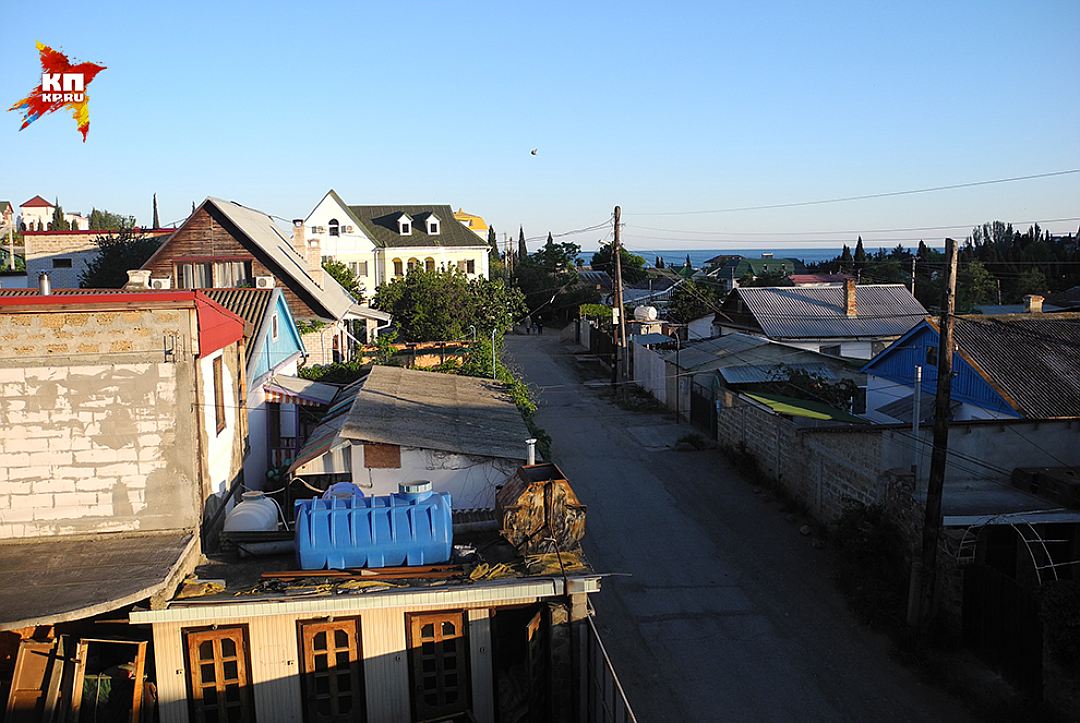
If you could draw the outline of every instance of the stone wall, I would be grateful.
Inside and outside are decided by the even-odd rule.
[[[190,351],[191,309],[163,309],[135,311],[25,311],[0,315],[0,539],[108,531],[172,529],[196,526],[199,511],[194,422],[194,368]],[[170,345],[176,352],[167,359],[162,347]]]
[[[341,325],[337,323],[328,323],[317,330],[302,335],[302,342],[308,355],[305,361],[305,366],[331,364],[335,361],[333,352],[334,346],[334,338],[341,333]],[[347,359],[347,347],[350,340],[346,338],[345,345],[341,347],[341,360]]]

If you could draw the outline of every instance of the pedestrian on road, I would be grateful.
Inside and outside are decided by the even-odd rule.
[[[537,330],[537,334],[542,336],[543,330],[543,326],[542,322],[538,319],[536,323]]]
[[[527,315],[525,319],[525,330],[527,335],[531,333],[532,323],[531,315]]]

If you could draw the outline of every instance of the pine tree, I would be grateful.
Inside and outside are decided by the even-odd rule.
[[[550,230],[545,244],[546,249],[552,249],[554,246],[553,236]]]
[[[856,267],[860,269],[865,267],[867,259],[866,254],[861,237],[861,234],[858,238],[856,247],[853,259]]]
[[[839,261],[843,271],[851,268],[853,260],[850,248],[844,243]]]
[[[153,211],[152,215],[153,219],[153,223],[152,228],[156,229],[161,227],[160,226],[158,207],[156,193],[153,193]]]
[[[519,226],[518,255],[518,261],[524,261],[528,256],[528,252],[523,227]]]
[[[917,251],[917,257],[920,259],[924,259],[929,255],[929,250],[923,240],[920,240]]]
[[[68,230],[68,226],[64,218],[62,207],[61,207],[57,198],[55,203],[52,221],[50,225],[50,229],[56,231],[61,231]]]

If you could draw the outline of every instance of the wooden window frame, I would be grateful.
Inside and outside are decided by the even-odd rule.
[[[219,434],[226,428],[227,424],[224,396],[223,373],[223,355],[219,355],[212,360],[215,414],[216,433]]]
[[[367,721],[362,628],[360,617],[351,616],[343,618],[325,618],[302,620],[296,621],[297,642],[303,716],[304,723],[316,723],[323,719],[313,710],[315,703],[314,697],[315,678],[319,671],[315,671],[314,656],[315,651],[307,647],[306,631],[313,630],[313,636],[322,628],[327,634],[330,641],[330,633],[348,626],[352,630],[345,630],[354,643],[354,650],[349,650],[350,656],[349,660],[352,690],[353,710],[347,713],[336,713],[336,720],[361,721]],[[331,674],[329,688],[331,701],[335,701],[334,694],[336,685]],[[330,713],[331,717],[324,720],[335,720],[334,714]],[[327,654],[332,654],[328,647]],[[339,648],[334,653],[341,652]]]
[[[200,697],[196,697],[196,676],[201,676],[201,659],[192,659],[192,637],[214,632],[221,637],[206,636],[205,639],[216,640],[215,653],[220,647],[220,641],[227,633],[239,631],[241,640],[236,655],[241,715],[241,723],[254,723],[256,716],[253,692],[254,686],[251,673],[250,638],[248,624],[235,624],[233,625],[185,628],[180,629],[186,674],[185,681],[188,703],[189,719],[191,723],[204,723],[205,719],[198,704],[202,699],[200,686]],[[216,681],[224,685],[223,662],[229,662],[214,659]],[[224,690],[215,692],[224,703]]]
[[[472,707],[471,692],[471,667],[468,632],[468,611],[464,609],[406,613],[405,617],[410,683],[410,698],[413,720],[440,720],[471,711]],[[455,652],[457,666],[454,670],[458,677],[457,688],[461,694],[459,702],[429,708],[420,701],[421,692],[418,671],[423,661],[418,659],[423,643],[417,634],[427,622],[434,623],[436,632],[451,617],[458,625],[459,634],[451,638],[442,638],[438,631],[431,642],[438,644],[448,639],[460,640],[461,649]],[[439,677],[445,674],[441,660],[437,660],[434,674]]]

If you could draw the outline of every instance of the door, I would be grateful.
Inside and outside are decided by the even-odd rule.
[[[529,686],[529,712],[530,720],[539,723],[546,719],[546,708],[545,693],[547,686],[547,678],[546,653],[544,644],[542,620],[542,610],[538,609],[536,613],[528,622],[525,629],[526,645],[526,669]]]
[[[469,707],[469,664],[465,633],[464,611],[411,614],[407,617],[411,680],[413,687],[412,700],[415,720],[423,721],[466,712]]]
[[[359,622],[356,618],[331,621],[308,621],[299,623],[299,636],[302,685],[306,723],[340,723],[365,720],[365,694],[362,676],[362,659]]]
[[[20,642],[4,719],[13,723],[20,723],[40,720],[44,713],[46,676],[50,670],[55,641],[43,642],[25,640]]]
[[[250,667],[246,636],[246,626],[233,626],[214,629],[184,631],[188,676],[188,694],[192,723],[252,723],[255,719],[251,692]]]

